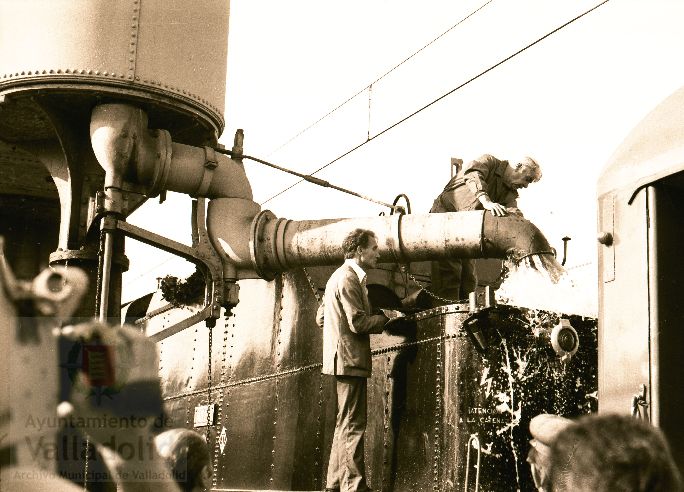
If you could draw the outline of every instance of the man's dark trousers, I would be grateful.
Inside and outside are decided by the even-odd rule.
[[[359,492],[369,490],[365,478],[364,441],[367,419],[367,378],[355,376],[336,376],[337,408],[336,425],[332,443],[327,475],[326,487],[334,489],[339,487],[342,492]]]

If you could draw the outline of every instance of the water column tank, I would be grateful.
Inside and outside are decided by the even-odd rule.
[[[229,8],[229,0],[198,0],[191,3],[181,0],[26,0],[19,2],[3,0],[0,4],[0,95],[17,101],[31,95],[49,95],[61,101],[82,105],[87,109],[96,103],[109,100],[126,101],[139,105],[148,111],[152,128],[162,125],[171,132],[175,141],[197,145],[218,138],[223,130]],[[21,112],[23,130],[14,134],[3,124],[0,131],[0,139],[31,138],[31,129],[25,107]]]
[[[190,145],[215,145],[223,129],[229,8],[229,0],[198,0],[191,3],[181,0],[32,0],[18,1],[0,0],[0,204],[17,210],[16,219],[20,224],[33,213],[32,201],[41,199],[52,207],[59,219],[59,233],[38,227],[24,228],[27,238],[11,238],[17,244],[41,241],[53,248],[49,263],[77,265],[89,273],[92,285],[96,285],[99,246],[97,234],[86,234],[93,215],[96,193],[103,190],[103,172],[92,151],[89,133],[90,114],[96,105],[112,102],[129,104],[142,108],[149,120],[148,128],[169,130],[173,141]],[[117,237],[113,262],[110,306],[119,306],[121,274],[127,267],[122,237]],[[80,315],[91,316],[95,300],[86,298],[83,303],[90,307]],[[142,198],[139,194],[130,196],[139,203]],[[18,227],[4,233],[15,235]],[[25,272],[29,279],[38,272]]]

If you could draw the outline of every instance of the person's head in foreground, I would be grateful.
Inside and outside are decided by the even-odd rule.
[[[155,443],[158,453],[167,463],[177,483],[183,492],[194,492],[208,490],[212,487],[211,480],[212,470],[209,450],[205,439],[200,434],[188,429],[172,429],[161,433],[155,437]]]
[[[532,445],[528,458],[538,490],[548,492],[572,491],[577,492],[673,492],[682,490],[679,474],[670,452],[669,447],[660,430],[641,420],[628,416],[609,414],[584,416],[574,421],[556,415],[542,414],[533,418],[530,423],[530,432],[533,438]]]

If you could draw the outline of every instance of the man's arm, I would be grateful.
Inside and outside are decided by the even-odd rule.
[[[360,282],[345,278],[340,281],[338,293],[340,302],[351,331],[359,334],[368,333],[381,333],[385,324],[389,319],[383,315],[371,315],[367,314],[364,308],[363,291]]]
[[[467,167],[464,173],[464,182],[482,205],[485,210],[489,210],[494,216],[505,216],[507,213],[505,206],[490,199],[486,180],[494,170],[495,167],[500,161],[491,155],[485,154],[479,158],[470,162]]]
[[[463,178],[466,185],[477,198],[483,194],[487,194],[488,190],[486,181],[490,174],[493,170],[498,160],[489,154],[485,154],[477,159],[470,161],[464,168]]]

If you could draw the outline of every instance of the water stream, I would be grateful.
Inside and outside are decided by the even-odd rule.
[[[507,269],[504,280],[496,293],[497,303],[535,309],[540,309],[559,313],[574,314],[590,317],[597,317],[597,305],[596,290],[590,287],[579,285],[551,254],[532,254],[516,264],[508,259],[505,264]]]

